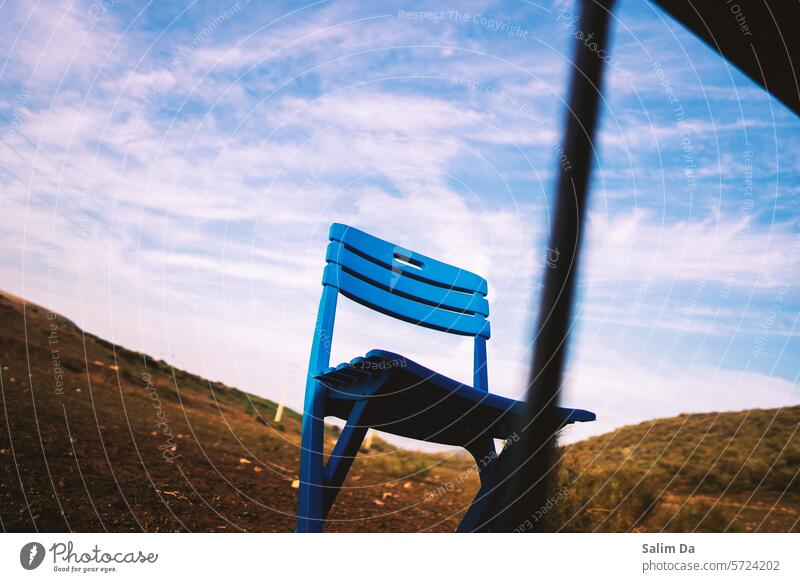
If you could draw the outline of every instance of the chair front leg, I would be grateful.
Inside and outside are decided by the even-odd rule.
[[[345,427],[330,456],[324,471],[323,517],[327,516],[357,454],[369,428],[366,423],[365,414],[367,406],[367,399],[358,402],[354,405]]]

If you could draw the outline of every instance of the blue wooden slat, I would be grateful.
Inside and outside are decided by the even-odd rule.
[[[337,264],[387,290],[394,294],[417,300],[430,305],[463,312],[478,313],[485,316],[489,316],[489,305],[484,295],[476,292],[468,293],[430,284],[407,275],[398,267],[376,263],[354,252],[338,241],[331,241],[327,251],[326,260]]]
[[[338,288],[341,293],[351,299],[375,310],[408,322],[433,329],[460,335],[490,337],[490,324],[481,314],[464,314],[433,307],[393,294],[345,272],[340,265],[329,263],[324,270],[323,285]]]
[[[409,276],[437,286],[469,293],[476,292],[486,296],[488,289],[486,280],[474,273],[441,262],[426,256],[392,244],[347,225],[335,223],[331,226],[329,238],[343,243],[352,249],[371,259],[387,267],[398,269]]]

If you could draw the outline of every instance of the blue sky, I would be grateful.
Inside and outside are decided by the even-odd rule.
[[[299,409],[329,224],[340,221],[488,277],[493,331],[489,354],[491,391],[518,398],[524,391],[538,281],[543,267],[573,36],[570,2],[364,3],[138,3],[106,2],[6,2],[0,8],[0,40],[1,288],[58,310],[93,333],[166,359],[175,365],[274,399],[286,391],[288,405]],[[686,412],[769,407],[800,403],[800,294],[800,121],[650,4],[627,0],[617,10],[571,354],[563,401],[598,412],[598,423],[569,429],[568,439],[577,439],[625,424]],[[470,342],[415,328],[342,301],[334,344],[334,360],[343,361],[374,347],[392,349],[464,381],[470,380]]]

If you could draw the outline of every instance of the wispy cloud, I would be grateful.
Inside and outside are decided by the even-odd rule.
[[[398,15],[410,6],[327,3],[301,8],[238,2],[183,7],[110,5],[100,14],[88,3],[13,3],[0,8],[0,43],[6,50],[0,76],[0,124],[3,167],[0,274],[5,288],[56,308],[94,332],[276,399],[290,370],[303,370],[313,326],[328,226],[337,220],[488,276],[493,327],[489,370],[494,391],[514,397],[523,393],[552,200],[553,178],[563,117],[570,38],[552,7],[467,4],[461,14],[483,15],[530,33],[514,39],[471,18],[413,21]],[[724,380],[766,386],[730,406],[773,405],[792,391],[798,358],[792,323],[800,307],[788,291],[769,333],[789,345],[748,371],[726,360],[714,368],[707,356],[728,342],[745,351],[760,337],[780,290],[800,283],[792,249],[798,235],[793,209],[798,173],[796,122],[778,112],[774,121],[761,116],[763,101],[736,77],[744,101],[731,104],[728,72],[716,74],[699,42],[678,34],[693,63],[672,51],[676,39],[643,9],[623,7],[618,15],[628,28],[614,47],[624,74],[614,71],[609,84],[577,325],[595,342],[576,342],[567,397],[569,405],[596,407],[604,422],[580,430],[597,431],[632,419],[616,412],[625,398],[643,418],[664,412],[714,409]],[[469,382],[469,343],[373,316],[344,301],[333,353],[342,360],[376,346],[400,351]],[[630,368],[594,357],[598,343],[612,342],[626,325],[653,332],[644,354],[655,361],[676,332],[715,339],[684,346],[668,369]],[[682,127],[651,64],[657,57],[687,112]],[[671,393],[671,408],[649,408],[635,387],[646,380]],[[290,405],[301,405],[301,378],[294,376]],[[691,134],[691,181],[683,138]],[[704,383],[710,383],[708,398],[694,398]],[[274,371],[265,379],[264,362]],[[706,367],[688,364],[699,357]]]

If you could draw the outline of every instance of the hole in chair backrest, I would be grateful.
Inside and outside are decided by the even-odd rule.
[[[398,253],[394,253],[393,257],[395,261],[403,265],[411,267],[418,270],[422,270],[423,266],[422,262],[409,256]]]

